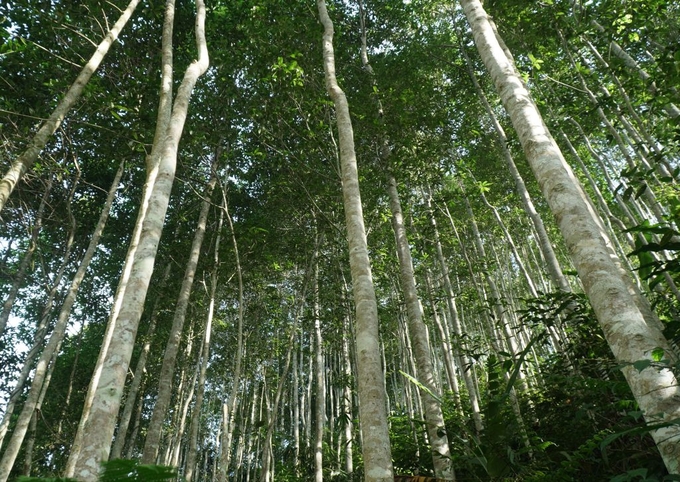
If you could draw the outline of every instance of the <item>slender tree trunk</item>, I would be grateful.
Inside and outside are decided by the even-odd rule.
[[[171,330],[165,351],[159,379],[159,387],[155,405],[148,429],[142,457],[142,463],[149,464],[155,463],[158,455],[159,446],[162,435],[162,430],[172,396],[173,382],[177,356],[179,349],[196,271],[205,234],[207,221],[211,205],[210,198],[217,181],[215,170],[217,166],[217,159],[215,159],[211,168],[211,177],[206,189],[198,221],[184,275],[182,284],[175,308]]]
[[[335,74],[335,60],[333,46],[333,24],[328,14],[324,0],[316,0],[321,22],[324,26],[323,45],[324,68],[328,92],[335,105],[339,140],[343,193],[357,323],[356,330],[359,405],[363,444],[363,452],[366,482],[383,482],[392,481],[393,473],[385,401],[385,385],[380,357],[377,304],[370,268],[359,186],[352,127],[347,100],[337,81]]]
[[[344,318],[342,346],[344,383],[343,390],[343,408],[345,420],[344,430],[345,464],[345,471],[350,481],[353,480],[354,473],[353,456],[353,391],[350,385],[352,377],[352,361],[350,357],[350,352],[349,339],[351,338],[350,315],[348,312]]]
[[[134,12],[139,0],[131,0],[127,7],[113,26],[107,33],[104,39],[98,46],[95,52],[79,74],[76,79],[55,109],[41,127],[31,141],[29,146],[14,162],[0,183],[0,212],[4,207],[8,198],[23,175],[30,169],[49,139],[58,128],[72,107],[80,97],[85,87],[123,28]]]
[[[201,356],[200,374],[199,375],[196,399],[193,410],[191,425],[190,430],[186,468],[184,476],[187,482],[191,482],[193,478],[193,472],[197,454],[197,443],[200,419],[200,415],[203,399],[207,368],[209,359],[210,345],[210,341],[218,281],[219,253],[224,212],[225,211],[221,210],[216,232],[217,232],[214,250],[213,267],[211,275],[210,298],[206,322],[203,346]],[[218,165],[220,152],[218,148],[215,155],[215,160],[213,164],[213,169],[216,170]]]
[[[12,285],[3,304],[0,314],[0,338],[4,332],[16,298],[25,278],[38,243],[38,237],[42,228],[42,222],[45,209],[51,190],[53,182],[51,178],[48,181],[36,214],[31,233],[28,247],[22,258],[16,274],[12,282]],[[2,439],[0,436],[0,447],[2,444]]]
[[[314,301],[314,307],[313,309],[316,356],[315,365],[316,391],[315,422],[316,428],[314,458],[315,463],[314,478],[315,482],[323,482],[323,441],[326,418],[326,383],[324,375],[325,369],[323,343],[321,327],[319,300],[318,265],[318,259],[315,255],[316,260],[314,270],[314,287],[313,291]],[[329,426],[333,427],[332,420]]]
[[[427,390],[421,389],[421,396],[423,400],[428,437],[432,448],[432,454],[436,478],[444,480],[455,480],[455,476],[451,461],[448,438],[445,427],[441,405],[437,398],[441,398],[440,391],[435,380],[431,353],[426,334],[426,327],[423,320],[422,307],[417,292],[414,271],[395,178],[391,173],[388,177],[388,192],[392,217],[392,225],[395,236],[400,269],[400,279],[407,310],[408,325],[413,343],[414,352],[417,369],[417,378]]]
[[[238,245],[232,220],[229,211],[225,184],[222,188],[222,208],[220,216],[220,223],[225,216],[229,225],[236,266],[236,272],[238,284],[238,303],[237,348],[232,377],[232,387],[228,402],[223,402],[223,411],[224,417],[223,436],[220,442],[220,449],[217,482],[226,482],[232,452],[231,448],[236,419],[236,413],[242,368],[241,368],[243,353],[243,329],[245,308],[244,301],[244,294],[243,275],[241,267]],[[226,403],[232,404],[230,409]]]
[[[556,218],[570,254],[608,342],[618,363],[624,366],[622,370],[648,423],[666,422],[680,418],[680,387],[670,368],[650,367],[640,371],[630,364],[643,359],[652,361],[652,352],[658,348],[663,349],[668,357],[673,357],[673,352],[655,323],[647,323],[644,305],[613,251],[600,220],[550,134],[511,60],[506,56],[494,34],[486,13],[478,0],[461,0],[461,4],[470,23],[478,50],[493,80],[518,134],[526,155],[544,194]],[[680,426],[671,425],[651,432],[669,472],[675,475],[680,470]]]
[[[83,279],[95,252],[107,221],[114,198],[124,170],[124,164],[121,162],[111,187],[87,249],[72,280],[54,328],[47,344],[43,350],[34,373],[29,393],[21,413],[16,421],[14,430],[0,462],[0,481],[5,482],[9,475],[41,396],[47,390],[49,367],[53,364],[62,342],[67,328],[70,315]],[[5,416],[12,413],[7,410]]]
[[[90,381],[76,435],[64,472],[66,476],[73,475],[83,442],[85,427],[90,416],[96,393],[96,388],[99,384],[105,360],[109,357],[109,349],[114,333],[117,333],[118,319],[128,284],[129,284],[146,217],[161,163],[161,156],[164,149],[165,139],[170,123],[172,115],[173,53],[172,46],[174,19],[174,0],[167,0],[162,33],[161,57],[161,78],[158,109],[152,151],[146,159],[146,178],[137,218],[121,275],[118,284],[99,355]]]
[[[483,422],[481,416],[479,391],[475,388],[473,378],[468,368],[472,366],[472,362],[464,352],[463,329],[455,299],[454,293],[449,274],[448,265],[444,256],[438,229],[432,208],[431,196],[428,194],[425,199],[430,219],[430,224],[433,229],[433,234],[437,257],[442,275],[443,286],[446,294],[446,300],[450,319],[456,339],[456,344],[460,345],[459,352],[459,356],[461,360],[461,371],[465,385],[469,395],[471,405],[471,409],[476,431],[480,434],[483,429]]]
[[[109,346],[103,346],[104,358],[100,368],[101,376],[90,387],[92,402],[88,417],[78,429],[82,434],[79,445],[70,458],[67,474],[85,482],[96,481],[100,463],[108,458],[117,415],[138,326],[150,280],[175,174],[178,145],[186,118],[191,94],[198,77],[206,71],[208,66],[208,56],[205,38],[205,6],[202,0],[196,0],[196,41],[200,59],[190,64],[181,83],[173,106],[171,120],[164,140],[157,178],[151,193],[147,215],[143,221],[139,246],[135,254],[129,282],[121,303],[121,311],[112,330]],[[169,0],[169,10],[174,10],[173,0]]]

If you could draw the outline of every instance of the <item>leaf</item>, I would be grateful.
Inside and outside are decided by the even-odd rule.
[[[665,353],[663,348],[658,347],[651,351],[651,354],[652,358],[655,362],[659,362],[662,360]]]
[[[640,360],[638,360],[632,363],[632,366],[640,372],[646,369],[652,365],[652,360],[644,359]]]
[[[410,375],[406,373],[401,370],[399,370],[400,375],[401,374],[418,387],[422,390],[426,392],[434,398],[437,402],[442,403],[442,399],[438,396],[416,379]]]

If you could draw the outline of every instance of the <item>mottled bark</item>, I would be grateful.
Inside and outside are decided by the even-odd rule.
[[[142,400],[137,401],[137,396],[139,392],[146,373],[146,363],[155,331],[158,317],[158,308],[159,298],[157,298],[154,303],[147,330],[146,337],[133,374],[131,382],[126,395],[126,399],[123,410],[119,421],[115,440],[110,453],[110,459],[116,459],[121,458],[126,439],[126,436],[135,405],[142,405]],[[160,288],[163,289],[166,281],[169,276],[172,264],[169,263],[166,268]]]
[[[115,176],[96,226],[84,255],[74,275],[63,303],[56,323],[48,341],[40,356],[34,373],[29,392],[19,416],[16,420],[14,430],[0,462],[0,481],[5,482],[8,477],[37,407],[49,383],[48,373],[61,346],[68,324],[69,318],[81,284],[91,261],[95,253],[107,221],[114,198],[124,170],[124,164],[121,163]],[[7,410],[4,416],[8,418],[12,412]]]
[[[407,311],[408,326],[412,342],[417,370],[417,379],[427,390],[421,389],[421,396],[423,403],[428,437],[431,447],[436,478],[443,480],[455,480],[455,474],[451,462],[449,443],[440,402],[437,398],[441,398],[440,390],[436,383],[433,371],[433,364],[425,325],[423,319],[422,307],[417,292],[414,271],[396,181],[393,175],[388,175],[388,192],[392,217],[392,225],[395,237],[400,270],[400,280]]]
[[[670,369],[661,367],[651,367],[638,371],[631,363],[641,360],[652,360],[652,352],[660,347],[672,358],[673,352],[656,325],[647,322],[635,298],[639,296],[612,249],[602,223],[555,143],[511,60],[506,56],[493,33],[487,14],[478,0],[460,0],[471,27],[478,50],[492,78],[515,129],[534,173],[563,234],[567,248],[606,338],[618,363],[622,364],[625,377],[648,423],[665,422],[680,418],[680,390],[678,382]],[[670,473],[678,473],[680,468],[680,427],[673,425],[651,432]]]
[[[164,423],[172,396],[174,373],[188,307],[206,228],[208,216],[211,205],[210,198],[217,181],[215,170],[216,166],[216,160],[211,167],[211,178],[205,190],[205,196],[203,200],[182,283],[176,304],[170,334],[165,350],[159,380],[159,386],[156,401],[148,429],[141,462],[147,464],[152,464],[156,462]]]
[[[102,346],[103,358],[98,379],[90,385],[92,400],[89,416],[79,427],[80,439],[78,448],[70,457],[68,474],[86,482],[97,480],[100,463],[108,458],[111,443],[129,364],[153,268],[175,174],[178,147],[188,110],[188,105],[195,83],[208,68],[208,54],[205,39],[205,6],[202,0],[196,0],[196,42],[200,57],[189,65],[174,102],[170,123],[164,137],[157,177],[150,196],[148,211],[142,225],[140,241],[134,257],[129,281],[121,302],[121,310],[112,329],[108,346]],[[174,7],[174,3],[169,0],[169,5]]]
[[[387,482],[393,480],[393,473],[385,401],[385,384],[380,357],[377,304],[373,285],[364,224],[352,127],[346,96],[338,84],[335,74],[335,59],[333,45],[333,25],[323,0],[317,0],[319,15],[324,28],[323,41],[323,56],[327,91],[335,104],[338,132],[343,194],[356,315],[356,344],[359,404],[365,477],[365,482]]]

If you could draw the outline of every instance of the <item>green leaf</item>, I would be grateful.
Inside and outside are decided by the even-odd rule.
[[[632,363],[633,367],[638,370],[639,373],[652,365],[652,360],[644,359],[640,360],[638,360]]]
[[[655,362],[659,362],[662,360],[665,353],[663,348],[658,347],[651,351],[651,354],[652,358]]]

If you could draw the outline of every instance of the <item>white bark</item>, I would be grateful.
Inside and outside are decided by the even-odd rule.
[[[130,278],[121,303],[121,310],[111,334],[111,340],[108,347],[102,347],[105,354],[97,383],[91,384],[92,402],[89,416],[79,429],[81,435],[79,450],[72,454],[72,474],[77,480],[93,481],[97,479],[100,463],[108,458],[112,438],[123,389],[141,315],[152,272],[175,173],[178,145],[187,115],[189,100],[198,77],[206,71],[208,66],[208,55],[204,32],[205,18],[205,7],[202,0],[196,0],[197,15],[196,20],[196,41],[199,54],[198,59],[188,67],[174,103],[170,124],[164,139],[157,178],[151,194],[148,211],[142,226],[140,242],[133,261]]]
[[[318,262],[315,262],[314,283],[314,303],[313,314],[314,318],[315,348],[316,349],[315,356],[316,401],[315,412],[315,423],[316,427],[315,438],[314,463],[315,463],[314,478],[315,482],[323,482],[323,439],[326,420],[325,412],[326,406],[326,382],[324,374],[325,370],[323,342],[321,329],[320,310],[319,305]],[[330,427],[334,426],[331,420]]]
[[[171,121],[172,113],[173,54],[172,45],[174,18],[174,0],[167,0],[162,33],[161,60],[161,77],[158,109],[152,150],[146,160],[146,178],[137,218],[121,275],[118,284],[99,355],[90,382],[84,403],[81,417],[64,473],[68,477],[73,476],[76,462],[79,458],[85,432],[84,428],[89,418],[94,400],[96,388],[99,384],[105,359],[109,356],[109,348],[113,336],[117,328],[117,322],[135,261],[146,217],[161,163],[161,155],[164,149],[164,141]]]
[[[201,354],[200,369],[196,399],[193,410],[189,435],[189,439],[186,467],[184,476],[187,482],[191,482],[193,478],[194,464],[195,466],[197,455],[197,444],[201,410],[205,388],[205,383],[210,351],[210,341],[213,321],[217,286],[218,282],[219,252],[221,237],[221,232],[223,221],[223,210],[221,212],[216,231],[217,232],[214,250],[213,265],[211,276],[210,294],[210,298],[206,322],[203,346]],[[215,173],[218,165],[221,149],[217,149],[211,171]],[[209,199],[205,199],[204,203],[209,205]]]
[[[4,208],[5,204],[21,177],[30,169],[51,136],[59,127],[71,108],[80,97],[85,87],[125,25],[132,15],[140,0],[131,0],[126,8],[102,41],[67,92],[57,106],[32,139],[28,148],[13,162],[11,167],[0,182],[0,212]]]
[[[335,104],[338,132],[343,194],[357,324],[356,329],[356,342],[359,404],[365,474],[365,482],[387,482],[393,480],[393,472],[385,402],[385,384],[380,356],[377,304],[372,279],[361,201],[352,126],[346,96],[338,84],[335,73],[335,61],[333,45],[333,24],[328,14],[324,0],[316,0],[321,22],[324,28],[323,41],[323,56],[327,91]]]
[[[47,344],[43,350],[34,373],[29,393],[25,401],[21,412],[15,423],[14,430],[0,462],[0,482],[6,482],[15,460],[18,454],[36,408],[40,402],[41,394],[45,394],[49,381],[48,374],[50,367],[54,362],[64,337],[67,328],[70,315],[79,289],[88,267],[94,255],[108,218],[113,201],[124,170],[124,164],[121,162],[103,207],[97,224],[91,238],[87,249],[72,280],[58,317],[57,321]]]
[[[211,167],[211,178],[205,190],[206,196],[203,200],[182,283],[176,304],[170,334],[165,351],[159,379],[158,394],[148,429],[142,457],[142,463],[151,464],[156,462],[164,423],[172,395],[175,366],[180,344],[196,271],[205,234],[208,216],[211,205],[210,198],[217,181],[214,169],[216,165],[216,160]]]
[[[471,27],[477,47],[516,129],[528,160],[564,236],[566,245],[607,340],[618,362],[626,365],[623,372],[648,423],[665,422],[680,418],[680,390],[677,380],[669,368],[650,367],[640,371],[628,365],[639,360],[652,360],[652,351],[660,346],[669,357],[673,357],[671,349],[656,325],[646,322],[631,283],[613,251],[600,220],[550,134],[513,64],[506,56],[493,33],[487,14],[478,0],[460,0]],[[680,427],[673,425],[651,432],[668,469],[673,475],[680,472]]]
[[[388,175],[388,192],[392,217],[392,224],[396,242],[397,253],[400,267],[400,280],[407,311],[408,326],[414,352],[417,378],[427,390],[421,390],[421,395],[423,402],[428,438],[431,445],[432,455],[436,478],[443,480],[455,480],[455,476],[451,461],[449,443],[440,402],[435,397],[441,397],[439,388],[435,380],[432,358],[423,317],[422,308],[417,292],[414,271],[396,181],[393,175]]]
[[[228,402],[223,402],[223,433],[220,445],[217,480],[219,482],[226,482],[232,452],[231,448],[236,419],[235,414],[237,406],[241,375],[241,366],[243,355],[243,329],[245,308],[244,301],[244,286],[238,246],[233,224],[229,211],[227,196],[224,185],[222,191],[222,207],[220,219],[220,225],[225,215],[230,228],[236,266],[236,272],[238,283],[238,314],[237,337],[237,349],[232,378],[232,386]]]

